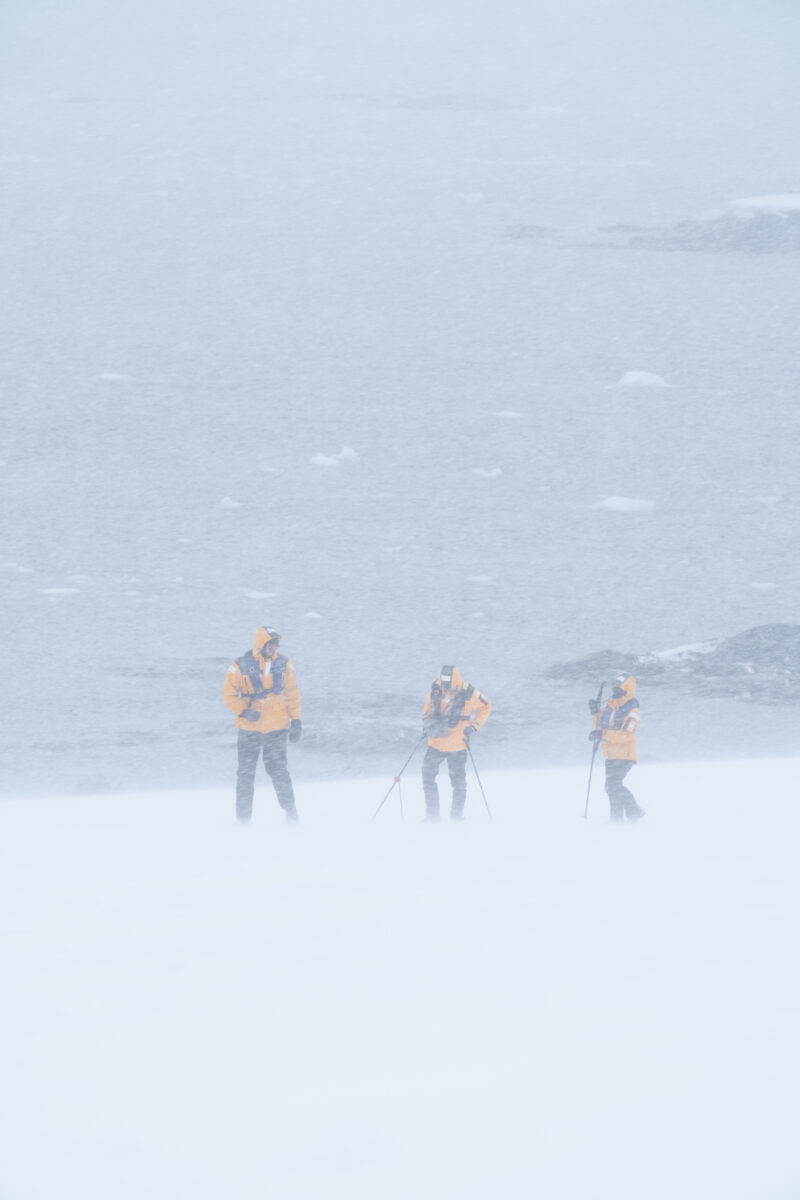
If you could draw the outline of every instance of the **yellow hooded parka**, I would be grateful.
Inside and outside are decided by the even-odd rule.
[[[459,718],[448,730],[445,736],[428,738],[428,745],[443,752],[463,751],[466,747],[463,730],[469,725],[475,730],[480,729],[490,715],[492,706],[488,699],[475,689],[463,682],[460,673],[456,667],[451,667],[449,679],[444,680],[442,671],[433,685],[441,690],[439,713],[446,721],[449,713]],[[432,688],[427,697],[423,710],[423,720],[432,715]],[[459,713],[459,708],[463,698],[463,710]]]
[[[226,674],[222,695],[224,703],[237,717],[236,726],[240,729],[264,733],[288,730],[292,719],[301,719],[301,699],[293,668],[289,660],[278,653],[279,637],[265,627],[259,627],[255,632],[253,640],[253,656],[257,665],[260,688],[267,694],[261,698],[255,698],[255,689],[249,673],[240,665],[247,656],[233,663]],[[258,721],[244,720],[240,714],[249,708],[259,711]]]

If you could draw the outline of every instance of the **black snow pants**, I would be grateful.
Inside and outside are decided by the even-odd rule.
[[[610,806],[610,820],[617,822],[622,821],[625,817],[634,822],[645,815],[644,811],[638,804],[630,790],[624,785],[623,781],[634,764],[631,760],[619,759],[605,759],[605,789],[608,795]]]
[[[239,821],[246,822],[251,820],[256,770],[259,757],[263,757],[264,768],[272,781],[280,805],[289,821],[297,818],[293,787],[287,764],[287,731],[265,732],[238,729],[238,763],[236,797],[236,816]]]
[[[436,778],[442,762],[446,760],[452,788],[452,798],[451,817],[457,820],[462,818],[466,799],[466,764],[467,750],[445,752],[428,745],[422,764],[422,778],[426,809],[426,819],[435,820],[439,818],[439,794]]]

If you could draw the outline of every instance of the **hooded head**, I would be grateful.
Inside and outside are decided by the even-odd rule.
[[[457,667],[448,665],[442,667],[436,682],[441,689],[443,693],[450,692],[454,692],[461,688],[462,684],[462,679]]]
[[[281,636],[277,631],[270,627],[264,626],[260,626],[255,632],[253,639],[253,654],[260,655],[267,660],[276,657]]]
[[[635,696],[636,686],[636,681],[634,677],[629,675],[623,671],[612,678],[609,685],[611,690],[611,699],[622,702],[626,702]]]

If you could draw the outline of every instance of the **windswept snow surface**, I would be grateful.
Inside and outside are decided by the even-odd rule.
[[[5,801],[0,806],[3,945],[0,1015],[7,1039],[0,1093],[0,1194],[7,1200],[260,1199],[587,1200],[788,1200],[800,1192],[795,1105],[800,1058],[800,978],[796,955],[799,760],[638,767],[631,782],[648,815],[637,827],[610,827],[599,780],[584,822],[585,771],[487,772],[483,781],[496,819],[490,823],[471,779],[468,822],[424,827],[416,769],[404,781],[405,823],[395,791],[373,824],[369,819],[388,785],[386,779],[300,787],[301,827],[289,830],[263,787],[251,827],[236,827],[227,791]]]

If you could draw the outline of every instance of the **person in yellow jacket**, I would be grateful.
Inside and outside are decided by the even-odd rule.
[[[297,742],[301,735],[301,699],[291,661],[279,652],[280,634],[270,627],[262,626],[255,631],[252,649],[233,662],[227,673],[222,691],[224,703],[235,714],[238,733],[238,763],[236,797],[236,817],[241,822],[251,820],[256,769],[260,756],[272,782],[280,805],[288,822],[296,822],[298,818],[293,787],[287,764],[287,740]]]
[[[422,778],[426,809],[426,821],[439,821],[439,794],[436,778],[441,765],[446,760],[452,789],[451,820],[462,820],[466,797],[466,762],[469,739],[488,719],[492,707],[488,699],[470,685],[464,682],[456,666],[444,666],[430,690],[423,709],[423,731],[428,737],[428,746],[422,763]]]
[[[611,695],[604,708],[596,698],[589,701],[589,707],[595,727],[589,735],[590,741],[602,743],[605,761],[605,788],[610,802],[610,819],[615,822],[639,820],[646,814],[623,781],[637,760],[636,732],[640,721],[639,701],[636,697],[636,679],[622,672],[610,681]]]

